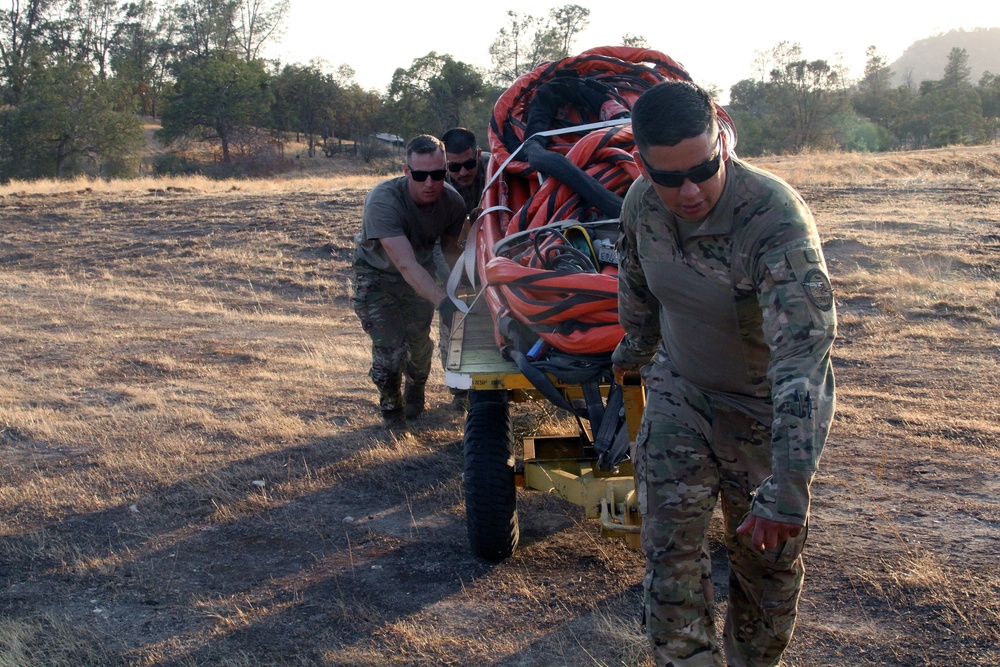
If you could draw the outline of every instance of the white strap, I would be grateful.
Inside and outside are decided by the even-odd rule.
[[[583,131],[589,131],[602,128],[623,125],[632,123],[630,116],[621,118],[569,127],[538,132],[527,138],[509,156],[486,184],[483,189],[488,189],[529,140],[536,137],[554,136],[561,134],[575,133]]]

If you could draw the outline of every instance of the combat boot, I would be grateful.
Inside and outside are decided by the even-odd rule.
[[[404,393],[405,413],[406,418],[411,419],[415,419],[424,411],[425,401],[425,384],[411,384],[407,383]]]
[[[401,432],[406,430],[407,426],[406,416],[402,408],[382,411],[383,427],[386,431],[391,433],[396,432]]]

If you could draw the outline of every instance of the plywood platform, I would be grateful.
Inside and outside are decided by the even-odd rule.
[[[485,300],[481,298],[473,303],[472,310],[464,317],[459,313],[455,318],[459,323],[449,342],[445,382],[450,387],[461,389],[492,390],[509,389],[531,389],[532,386],[519,370],[514,362],[503,358],[496,343],[494,321]]]

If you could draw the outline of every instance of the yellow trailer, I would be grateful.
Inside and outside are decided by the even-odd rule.
[[[483,301],[474,301],[468,314],[456,314],[446,362],[446,384],[452,388],[469,390],[469,403],[464,432],[464,490],[469,541],[475,554],[489,560],[501,560],[511,555],[517,547],[519,533],[515,494],[518,487],[555,494],[583,508],[586,518],[600,518],[602,535],[624,539],[631,548],[639,548],[640,515],[637,507],[633,467],[629,458],[609,464],[595,447],[595,437],[586,423],[578,418],[579,433],[524,438],[521,459],[517,459],[511,416],[511,405],[543,396],[512,360],[505,359],[496,346],[492,316]],[[619,409],[625,421],[629,446],[636,439],[644,405],[644,390],[637,376],[622,380],[620,404],[607,400],[612,384],[601,385],[602,396],[611,409]],[[573,405],[585,400],[583,388],[548,375],[549,382]]]

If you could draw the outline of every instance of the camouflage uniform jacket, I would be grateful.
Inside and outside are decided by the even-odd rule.
[[[718,204],[700,226],[681,240],[675,216],[664,206],[650,183],[641,177],[631,187],[623,204],[619,248],[619,319],[627,334],[612,356],[616,366],[635,370],[649,361],[682,376],[714,399],[752,416],[771,427],[772,475],[759,486],[752,513],[771,519],[804,525],[809,508],[809,487],[833,418],[834,396],[831,350],[836,330],[834,301],[821,246],[809,209],[794,190],[778,178],[733,158],[727,161],[726,182]]]

